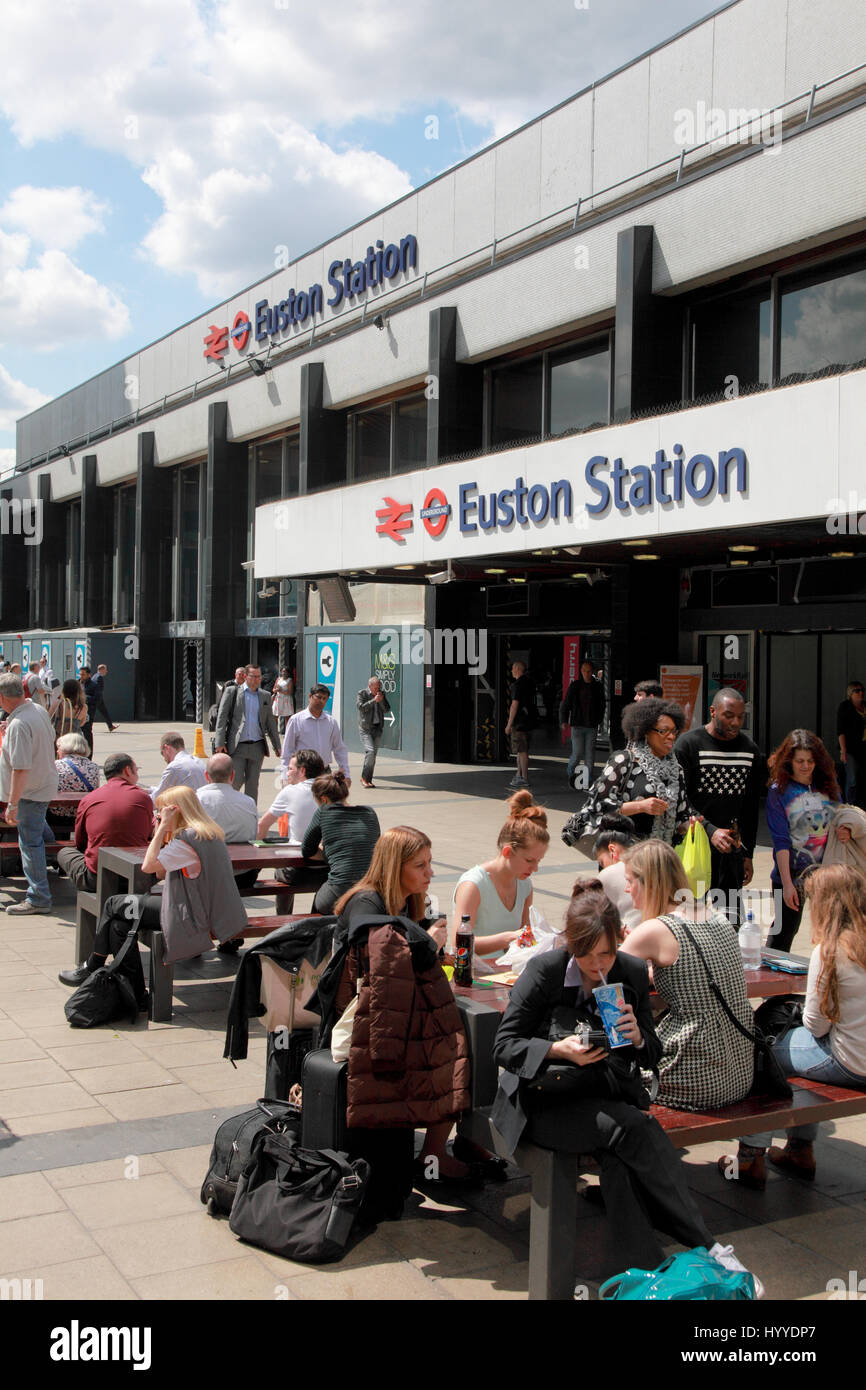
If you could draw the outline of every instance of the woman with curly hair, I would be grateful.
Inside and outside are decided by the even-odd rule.
[[[820,738],[808,730],[794,729],[768,758],[770,788],[766,806],[767,821],[773,842],[774,867],[771,876],[774,889],[782,889],[781,911],[778,905],[771,935],[773,948],[789,951],[800,925],[804,902],[798,885],[805,871],[821,863],[831,822],[842,800],[832,759]],[[847,839],[850,832],[839,831],[839,839]]]
[[[854,869],[844,865],[830,865],[807,872],[801,891],[810,901],[813,945],[803,1012],[803,1026],[795,1027],[781,1037],[773,1050],[786,1074],[853,1089],[866,1089],[866,879]],[[785,1148],[771,1147],[768,1156],[774,1166],[808,1181],[814,1180],[816,1169],[813,1145],[819,1127],[814,1123],[789,1128]],[[761,1190],[766,1185],[765,1152],[773,1134],[751,1135],[740,1143],[736,1167],[727,1155],[718,1160],[719,1171],[727,1178],[733,1171],[743,1185]]]
[[[614,753],[590,790],[587,803],[574,819],[579,823],[572,831],[568,825],[562,837],[573,846],[584,835],[597,836],[605,816],[617,814],[631,818],[637,839],[652,837],[670,844],[685,831],[690,818],[694,813],[689,805],[682,768],[673,752],[675,741],[685,724],[685,716],[679,704],[660,698],[648,698],[626,706],[621,715],[622,728],[628,743],[626,749]]]

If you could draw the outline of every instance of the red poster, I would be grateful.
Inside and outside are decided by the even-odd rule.
[[[562,695],[563,699],[571,682],[579,678],[580,660],[580,644],[581,640],[579,636],[566,636],[563,640],[563,662]],[[560,729],[561,743],[570,742],[570,735],[567,730]]]

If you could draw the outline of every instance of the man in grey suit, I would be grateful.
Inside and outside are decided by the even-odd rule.
[[[272,712],[270,695],[259,689],[262,677],[260,667],[246,666],[246,683],[224,689],[217,717],[215,740],[217,753],[227,752],[231,757],[234,770],[234,788],[257,800],[260,771],[266,754],[268,738],[278,758],[281,748],[276,722]]]

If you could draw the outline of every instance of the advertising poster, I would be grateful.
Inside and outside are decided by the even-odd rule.
[[[371,638],[371,675],[379,678],[382,690],[390,705],[390,712],[385,715],[384,730],[381,747],[401,750],[401,723],[402,667],[390,636],[383,637],[374,635]]]
[[[22,643],[22,652],[21,656],[22,674],[26,676],[31,660],[31,639],[25,639]]]
[[[321,638],[320,636],[317,640],[317,682],[328,688],[331,693],[326,707],[327,711],[339,720],[341,716],[340,695],[340,637]]]
[[[75,652],[74,656],[76,676],[80,674],[81,667],[87,663],[87,644],[86,640],[76,640],[75,645]]]
[[[662,665],[660,673],[660,679],[665,698],[677,702],[682,708],[686,717],[685,730],[691,730],[703,724],[704,683],[704,667],[698,666]]]
[[[40,660],[45,659],[50,669],[51,665],[51,641],[43,641],[41,645],[40,654]]]
[[[579,636],[565,636],[563,640],[563,669],[561,699],[564,697],[571,682],[579,678],[580,644],[581,640]],[[570,743],[570,734],[568,730],[560,728],[560,740],[562,744]]]

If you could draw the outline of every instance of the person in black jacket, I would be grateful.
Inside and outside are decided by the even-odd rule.
[[[687,1247],[705,1246],[726,1268],[743,1269],[730,1249],[715,1245],[685,1182],[681,1161],[657,1121],[648,1114],[649,1097],[640,1079],[640,1068],[653,1069],[662,1053],[653,1025],[646,966],[617,952],[621,934],[619,916],[597,880],[577,880],[565,918],[566,951],[549,951],[529,962],[512,989],[511,998],[496,1037],[494,1057],[504,1070],[491,1118],[512,1152],[523,1134],[541,1147],[577,1153],[593,1153],[601,1165],[601,1190],[622,1265],[654,1269],[664,1257],[650,1221]],[[574,1031],[580,1018],[600,1027],[591,990],[604,982],[623,984],[625,998],[616,1027],[630,1042],[610,1055],[604,1048],[581,1044]],[[562,1095],[545,1090],[544,1075],[552,1065],[565,1071],[596,1067],[595,1078],[578,1092],[565,1076]],[[604,1074],[611,1056],[619,1080],[619,1098],[613,1099]]]
[[[853,679],[847,686],[845,699],[840,705],[837,712],[837,731],[841,761],[845,768],[845,798],[850,803],[866,810],[866,708],[863,681]]]
[[[594,678],[592,661],[584,660],[580,667],[580,677],[570,683],[560,707],[560,723],[564,729],[570,726],[572,751],[567,768],[567,780],[571,787],[578,763],[582,763],[587,770],[584,789],[592,783],[597,734],[604,715],[605,701],[602,684]]]

